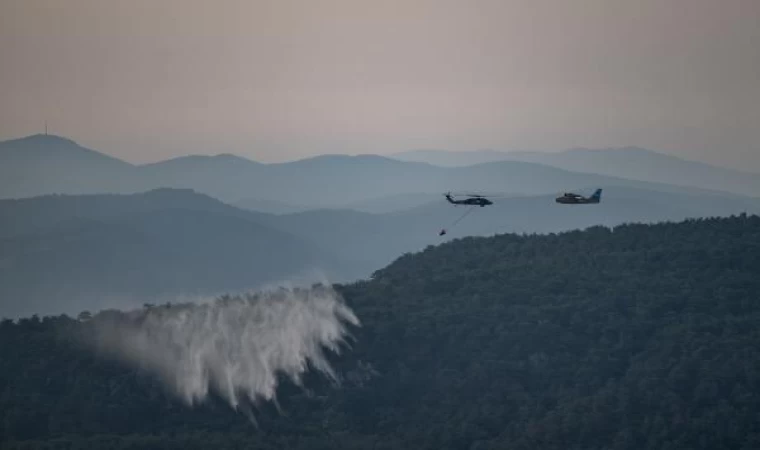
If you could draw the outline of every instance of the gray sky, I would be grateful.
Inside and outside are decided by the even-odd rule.
[[[135,163],[153,161],[183,154],[232,152],[261,161],[289,160],[318,153],[391,153],[415,148],[474,149],[481,148],[557,150],[576,146],[595,147],[635,145],[729,166],[760,171],[760,5],[759,0],[342,0],[219,0],[0,0],[0,140],[40,132],[46,118],[52,133],[68,136],[83,144]]]

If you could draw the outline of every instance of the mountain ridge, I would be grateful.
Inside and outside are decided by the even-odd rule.
[[[573,148],[557,152],[483,150],[470,152],[464,151],[426,150],[395,153],[393,156],[403,161],[422,161],[446,167],[460,167],[484,163],[493,163],[501,161],[518,161],[539,163],[553,167],[582,172],[690,187],[717,190],[756,197],[760,196],[760,173],[739,170],[688,159],[639,147],[628,146],[603,149]]]
[[[140,166],[119,163],[117,168],[99,163],[87,163],[75,158],[63,165],[42,159],[32,165],[4,164],[3,157],[8,155],[9,141],[0,144],[0,171],[6,171],[8,176],[0,178],[0,194],[6,198],[29,197],[52,193],[86,194],[91,193],[136,193],[163,187],[193,189],[229,203],[236,203],[254,199],[272,210],[287,210],[289,205],[316,207],[337,207],[360,204],[384,197],[403,196],[411,192],[494,191],[509,194],[548,194],[600,185],[634,186],[643,188],[655,186],[662,190],[674,192],[701,192],[705,194],[727,195],[723,192],[696,186],[680,186],[668,183],[577,171],[529,161],[502,161],[469,165],[465,167],[441,167],[423,162],[406,162],[382,155],[323,155],[282,163],[261,163],[230,154],[212,156],[192,155]],[[394,209],[391,204],[377,206],[383,210]],[[57,142],[56,138],[46,137],[43,142]],[[110,157],[97,157],[98,161],[112,161]],[[398,208],[409,205],[400,200]],[[88,155],[102,155],[92,150]]]

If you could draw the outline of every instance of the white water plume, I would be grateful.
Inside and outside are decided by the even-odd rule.
[[[156,307],[125,313],[102,313],[92,321],[96,334],[94,342],[100,349],[157,375],[175,392],[190,405],[204,400],[212,389],[226,399],[233,408],[240,408],[242,398],[247,397],[253,404],[263,400],[276,402],[277,376],[284,373],[299,385],[310,364],[333,380],[339,381],[326,358],[325,348],[337,353],[348,335],[347,324],[359,325],[358,319],[332,288],[320,285],[309,289],[283,288],[241,296],[221,298],[206,304],[177,305]]]

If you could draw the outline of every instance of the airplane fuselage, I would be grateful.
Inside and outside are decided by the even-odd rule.
[[[599,201],[583,197],[580,198],[576,197],[569,197],[563,196],[555,199],[556,202],[562,204],[594,204],[599,203]]]
[[[581,195],[569,192],[567,192],[560,196],[555,199],[556,202],[562,204],[595,204],[600,203],[602,191],[601,189],[597,189],[594,194],[589,197],[585,197]]]

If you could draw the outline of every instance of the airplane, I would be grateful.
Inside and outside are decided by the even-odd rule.
[[[454,200],[451,195],[451,192],[444,195],[449,202],[449,203],[457,205],[467,205],[484,207],[488,205],[492,205],[494,203],[483,196],[477,195],[465,195],[469,198],[462,200]]]
[[[561,196],[555,199],[556,203],[565,204],[595,204],[600,203],[602,191],[602,189],[598,189],[589,197],[585,197],[581,195],[573,193],[565,193]]]

